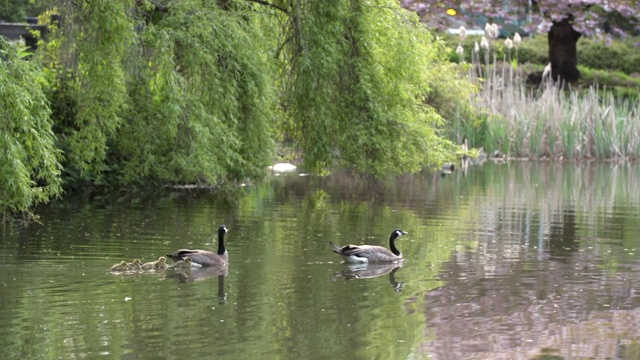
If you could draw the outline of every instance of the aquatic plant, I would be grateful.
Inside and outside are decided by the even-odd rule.
[[[512,157],[525,158],[581,159],[635,159],[640,152],[640,114],[637,103],[632,97],[618,97],[593,85],[585,89],[573,88],[564,88],[544,77],[540,87],[527,84],[517,60],[517,51],[514,59],[508,59],[506,53],[501,61],[497,61],[487,38],[483,38],[481,48],[484,52],[484,65],[480,61],[479,51],[474,48],[471,64],[464,69],[464,74],[480,89],[472,95],[477,114],[475,119],[458,117],[452,119],[450,132],[457,139],[466,136],[474,147],[483,147],[487,151],[499,151]],[[516,46],[520,43],[507,38],[505,46]]]

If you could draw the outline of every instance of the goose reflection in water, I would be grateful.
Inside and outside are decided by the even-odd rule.
[[[396,292],[401,292],[405,282],[398,282],[395,277],[395,273],[402,268],[402,263],[375,263],[373,264],[361,264],[349,265],[347,269],[335,273],[334,281],[340,277],[342,277],[346,280],[367,279],[379,277],[388,274],[390,284]]]
[[[167,274],[167,278],[172,278],[177,279],[180,283],[195,281],[200,281],[208,279],[208,278],[217,277],[218,281],[218,302],[223,305],[227,300],[227,296],[224,290],[224,281],[228,273],[229,265],[221,265],[219,266],[212,266],[206,267],[175,270],[172,273],[170,269]]]

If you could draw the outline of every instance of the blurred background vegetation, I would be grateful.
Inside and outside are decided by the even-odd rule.
[[[177,184],[196,184],[213,187],[261,179],[270,163],[285,160],[300,162],[309,172],[322,175],[340,168],[377,179],[439,166],[462,156],[462,142],[494,156],[562,160],[594,159],[634,160],[640,153],[639,113],[637,106],[640,83],[639,38],[604,40],[581,38],[577,47],[581,82],[560,89],[548,83],[532,85],[527,80],[528,73],[541,72],[548,62],[547,40],[543,37],[526,37],[513,49],[502,38],[490,39],[490,46],[473,50],[481,38],[472,36],[462,38],[426,28],[414,13],[402,9],[396,0],[350,1],[327,5],[308,0],[295,4],[285,1],[98,0],[89,2],[24,0],[0,2],[0,20],[24,22],[28,16],[37,16],[40,24],[49,26],[35,53],[18,44],[0,41],[0,85],[0,97],[4,147],[9,149],[0,160],[0,213],[16,213],[69,192],[82,190],[131,191]]]
[[[578,64],[582,77],[579,84],[581,86],[597,85],[602,89],[606,88],[621,94],[636,95],[640,92],[640,36],[630,36],[623,38],[617,38],[608,40],[603,38],[598,39],[583,37],[578,41]],[[509,58],[513,59],[517,56],[517,62],[520,67],[524,67],[531,71],[542,71],[549,61],[548,50],[548,41],[546,36],[528,36],[523,38],[516,55],[515,50],[509,51],[505,45],[504,40],[495,42],[491,50],[498,60]],[[465,49],[473,49],[475,42],[481,43],[481,36],[469,36],[462,40],[456,34],[440,33],[449,50],[448,57],[450,61],[456,63],[460,62],[460,56],[455,52],[457,45],[461,43]],[[481,48],[480,51],[483,57],[485,49]]]
[[[309,173],[324,174],[341,168],[378,179],[437,166],[456,157],[457,146],[442,135],[443,118],[439,110],[424,103],[425,96],[447,86],[455,76],[455,66],[447,61],[445,45],[426,31],[416,15],[402,9],[395,0],[364,2],[357,0],[329,5],[312,1],[259,3],[247,1],[101,0],[86,2],[60,0],[45,2],[0,3],[0,18],[24,22],[24,14],[37,15],[39,24],[49,27],[34,53],[19,43],[0,42],[0,55],[11,61],[0,62],[0,84],[0,99],[10,105],[0,114],[9,156],[0,159],[0,212],[19,212],[68,192],[83,190],[132,191],[178,184],[196,184],[213,188],[262,179],[268,166],[279,159],[280,149],[285,144]],[[440,93],[461,97],[470,90],[458,85]]]

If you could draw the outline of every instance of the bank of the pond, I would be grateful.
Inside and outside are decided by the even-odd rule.
[[[640,153],[640,79],[633,73],[638,67],[625,67],[629,61],[619,61],[627,56],[636,56],[635,42],[619,41],[604,50],[601,42],[583,39],[579,47],[583,78],[569,85],[552,82],[552,70],[548,63],[546,38],[534,37],[515,41],[484,37],[446,37],[447,41],[461,78],[469,81],[473,87],[468,98],[451,98],[452,106],[442,113],[448,121],[444,129],[449,139],[460,144],[467,138],[469,147],[483,150],[490,154],[495,152],[517,158],[533,159],[608,160],[635,160]],[[590,61],[596,58],[594,48],[600,56],[608,50],[613,55],[599,63]],[[541,74],[535,81],[529,76],[533,71]]]
[[[484,86],[473,97],[474,108],[456,113],[451,120],[447,129],[449,137],[460,144],[466,138],[470,147],[481,149],[490,154],[496,152],[518,158],[541,159],[545,158],[579,160],[597,159],[602,160],[635,160],[640,153],[640,111],[637,100],[630,98],[618,98],[610,93],[602,94],[595,86],[582,91],[567,92],[552,84],[548,84],[537,90],[533,91],[524,84],[514,79],[503,82],[496,77],[493,81],[494,86]]]

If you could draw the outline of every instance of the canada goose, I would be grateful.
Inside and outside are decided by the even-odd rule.
[[[166,255],[175,261],[186,260],[186,258],[191,258],[193,264],[201,266],[210,266],[223,265],[229,263],[228,253],[224,246],[224,234],[228,231],[225,225],[221,225],[218,230],[218,249],[217,253],[212,251],[202,250],[197,250],[181,249],[174,253]]]
[[[454,172],[455,168],[455,164],[451,163],[446,163],[442,166],[440,175],[443,177]]]
[[[155,269],[157,270],[161,270],[166,268],[167,267],[166,262],[166,258],[163,256],[161,256],[155,263]]]
[[[137,259],[134,259],[132,263],[127,263],[128,269],[131,270],[142,270],[142,264],[141,260]]]
[[[442,167],[442,171],[447,171],[451,172],[455,170],[455,164],[451,163],[444,163]]]
[[[128,265],[126,261],[121,261],[121,263],[113,265],[110,269],[110,271],[115,272],[119,272],[128,271],[129,269]]]
[[[165,265],[166,258],[164,256],[161,256],[157,261],[147,262],[141,265],[142,270],[154,270],[163,269],[166,267],[166,263]]]
[[[190,270],[192,267],[193,263],[191,258],[189,257],[185,257],[184,260],[180,260],[175,262],[171,267],[171,268],[175,269],[186,270]]]
[[[330,241],[328,242],[334,247],[334,252],[342,256],[346,262],[355,263],[391,262],[398,262],[403,260],[402,255],[395,245],[395,240],[399,237],[408,233],[400,229],[396,229],[391,234],[389,241],[389,246],[391,250],[380,246],[366,245],[351,245],[339,246]]]

